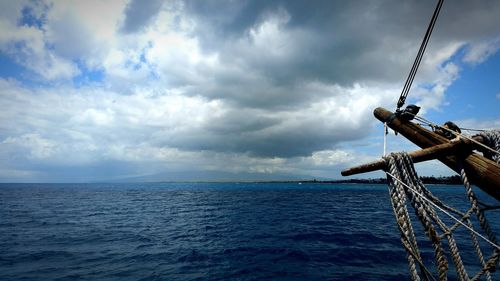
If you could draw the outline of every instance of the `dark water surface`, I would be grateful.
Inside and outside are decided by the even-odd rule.
[[[401,246],[386,187],[381,185],[354,185],[218,183],[156,183],[152,184],[0,184],[0,280],[407,280],[408,275],[405,253]],[[431,190],[449,201],[459,205],[466,201],[461,187],[435,187]],[[496,230],[500,222],[498,214],[489,217]]]

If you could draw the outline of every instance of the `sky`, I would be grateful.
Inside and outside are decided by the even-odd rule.
[[[339,179],[341,169],[381,158],[383,148],[382,126],[373,116],[373,109],[381,106],[393,111],[435,6],[435,1],[362,0],[358,1],[232,0],[207,1],[187,0],[163,1],[112,0],[106,1],[18,1],[0,0],[0,182],[84,182],[117,181],[322,179]],[[465,128],[500,128],[500,1],[491,0],[477,1],[457,0],[445,2],[407,101],[422,106],[421,115],[438,124],[450,120]],[[423,175],[451,175],[450,170],[438,162],[417,165]],[[417,148],[404,138],[389,134],[388,151],[413,150]],[[364,175],[370,177],[383,177],[381,172]]]

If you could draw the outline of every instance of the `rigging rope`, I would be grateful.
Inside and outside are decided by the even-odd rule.
[[[479,142],[471,137],[442,126],[437,125],[426,119],[420,116],[413,115],[415,119],[429,126],[434,129],[439,128],[448,132],[458,137],[462,137],[476,144],[489,151],[487,155],[492,155],[488,157],[498,163],[500,163],[500,131],[498,130],[485,131],[479,135],[488,142],[485,144]]]
[[[486,146],[492,148],[489,150],[495,150],[492,152],[496,152],[497,153],[485,152],[485,157],[486,157],[496,162],[496,163],[500,163],[500,130],[492,130],[490,131],[483,131],[483,132],[479,134],[483,139],[483,142],[484,140]]]
[[[456,136],[466,139],[487,150],[486,157],[500,164],[500,130],[475,130],[477,131],[481,131],[480,135],[486,143],[482,143],[460,132],[455,131],[443,126],[435,124],[432,122],[414,113],[405,110],[404,113],[411,116],[411,118],[421,122],[422,123],[415,123],[419,125],[425,124],[435,130],[438,128]]]
[[[434,249],[438,276],[440,280],[446,280],[448,269],[447,254],[441,239],[446,238],[450,256],[460,280],[476,280],[485,274],[486,280],[492,280],[490,272],[497,267],[500,254],[500,246],[496,243],[496,238],[484,215],[484,211],[478,207],[479,203],[470,185],[463,169],[461,175],[471,207],[467,212],[461,212],[443,203],[427,189],[417,175],[411,158],[405,153],[392,153],[384,158],[387,165],[386,173],[388,177],[390,195],[394,213],[401,233],[401,241],[407,252],[407,257],[411,276],[414,281],[423,278],[429,280],[434,278],[426,267],[420,253],[417,243],[416,237],[406,205],[412,206],[415,211],[415,215],[422,225]],[[470,231],[472,246],[476,252],[481,269],[471,278],[467,272],[461,258],[453,232],[461,226]],[[488,242],[493,249],[493,253],[486,261],[479,244],[478,237]],[[471,213],[475,213],[480,226],[486,236],[482,235],[472,228]],[[437,210],[441,211],[455,221],[454,225],[448,226],[437,216]],[[458,220],[452,213],[460,217]],[[420,275],[417,269],[417,265],[420,270]]]
[[[470,128],[458,127],[462,130],[471,131],[476,131],[480,132],[489,131],[486,129],[480,129]]]
[[[419,66],[428,43],[434,27],[440,11],[444,0],[439,0],[436,7],[422,42],[419,50],[416,57],[413,65],[408,76],[404,86],[397,104],[397,110],[399,110],[404,104]]]

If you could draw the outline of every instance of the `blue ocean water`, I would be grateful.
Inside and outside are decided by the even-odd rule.
[[[278,183],[134,183],[130,184],[0,184],[0,280],[404,280],[408,279],[406,256],[401,246],[386,187],[382,185],[343,185]],[[434,186],[432,190],[447,201],[459,205],[465,203],[462,187]],[[497,213],[490,218],[496,230],[500,222]],[[432,257],[432,251],[423,249],[425,255]],[[464,255],[465,263],[473,258]],[[464,234],[460,239],[468,240],[468,236]]]

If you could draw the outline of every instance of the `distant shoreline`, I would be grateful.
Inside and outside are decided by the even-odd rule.
[[[298,179],[290,180],[225,180],[215,181],[211,180],[181,181],[172,180],[174,181],[107,181],[85,182],[0,182],[1,185],[10,184],[100,184],[106,184],[121,183],[125,184],[144,183],[289,183],[312,184],[387,184],[387,179],[383,178],[378,178],[374,179],[359,179],[321,180],[312,179],[296,180]],[[463,185],[460,177],[457,174],[456,176],[444,177],[436,177],[432,176],[428,177],[426,176],[420,177],[424,184]]]
[[[378,178],[376,179],[354,179],[332,180],[295,180],[285,181],[287,180],[279,181],[255,181],[258,183],[302,183],[325,184],[350,184],[348,183],[357,184],[387,184],[387,179],[383,178]],[[460,176],[440,177],[436,177],[430,176],[432,177],[423,176],[425,177],[420,177],[424,184],[433,184],[456,185],[461,185],[462,183]]]

